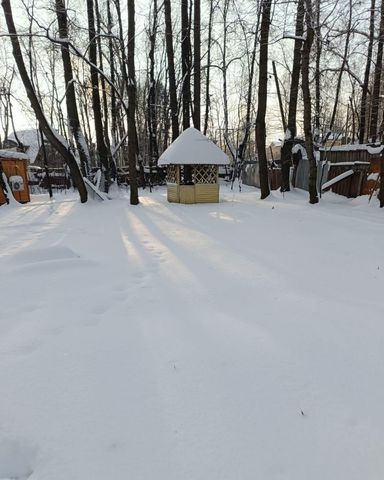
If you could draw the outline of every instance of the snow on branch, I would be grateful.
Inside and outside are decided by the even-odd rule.
[[[283,34],[282,38],[285,39],[291,39],[295,40],[304,41],[306,40],[306,35],[299,36],[287,31],[286,30]]]

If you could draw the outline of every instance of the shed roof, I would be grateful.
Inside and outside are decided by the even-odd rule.
[[[174,165],[226,165],[230,163],[227,155],[210,140],[195,128],[188,128],[182,132],[178,138],[167,148],[159,158],[158,165],[161,166],[173,164]]]
[[[12,159],[19,160],[19,159],[28,160],[29,158],[27,154],[13,150],[0,150],[0,158],[8,159]]]
[[[26,149],[26,153],[32,164],[36,159],[40,150],[41,142],[40,137],[39,130],[35,129],[27,129],[25,130],[21,130],[16,132],[17,137],[22,144]],[[14,133],[11,133],[7,139],[13,142],[17,145],[16,137]]]

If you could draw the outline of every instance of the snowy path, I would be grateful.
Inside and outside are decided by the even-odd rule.
[[[25,207],[0,209],[0,479],[58,480],[111,479],[149,480],[325,480],[381,480],[384,475],[384,408],[384,317],[382,240],[384,232],[383,212],[365,204],[365,199],[350,202],[330,195],[319,205],[311,208],[301,192],[261,202],[255,190],[233,195],[224,189],[223,202],[217,205],[169,205],[163,190],[143,196],[141,205],[131,208],[126,197],[102,204],[80,205],[73,197],[63,197],[51,204],[40,199]]]

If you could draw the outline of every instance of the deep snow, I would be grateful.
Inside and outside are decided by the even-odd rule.
[[[363,198],[351,201],[327,193],[319,205],[309,206],[305,192],[275,193],[263,202],[253,188],[236,194],[223,187],[221,204],[197,205],[167,204],[165,189],[142,193],[140,206],[130,207],[127,194],[103,203],[80,204],[75,196],[58,196],[53,202],[36,195],[30,205],[0,208],[0,479],[11,478],[35,480],[235,480],[381,480],[384,476],[384,388],[383,211]]]

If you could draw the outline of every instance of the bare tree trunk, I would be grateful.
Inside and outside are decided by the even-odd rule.
[[[333,129],[337,111],[342,79],[343,74],[347,62],[351,32],[352,18],[353,8],[352,4],[352,0],[349,0],[349,11],[347,31],[343,57],[338,77],[335,94],[334,106],[330,122],[328,131],[323,140],[324,145],[332,132],[332,128]]]
[[[210,0],[210,7],[208,27],[208,35],[207,56],[206,79],[205,105],[204,130],[204,135],[208,134],[207,133],[209,117],[210,101],[210,79],[211,57],[212,30],[213,24],[213,12],[214,14],[213,0]]]
[[[259,72],[258,108],[256,120],[256,137],[259,165],[261,196],[261,200],[269,196],[270,192],[268,174],[268,167],[266,151],[266,128],[265,119],[267,103],[268,62],[268,48],[269,32],[271,20],[271,0],[262,0],[262,12],[260,36]]]
[[[228,105],[227,68],[227,44],[228,26],[227,21],[229,6],[229,0],[224,0],[223,15],[223,36],[222,59],[222,64],[223,86],[223,97],[224,131],[224,135],[228,140],[229,118]]]
[[[315,141],[318,143],[321,137],[320,131],[321,131],[320,119],[321,105],[321,87],[320,83],[321,75],[320,69],[323,44],[321,36],[321,26],[320,22],[321,4],[321,0],[315,0],[316,16],[316,24],[315,28],[316,36],[316,47],[315,74],[315,110],[314,114],[315,118]]]
[[[296,136],[296,124],[297,108],[301,63],[301,52],[303,40],[302,41],[304,30],[304,0],[299,0],[297,5],[296,24],[293,62],[292,69],[290,92],[288,114],[287,130],[285,133],[285,137],[281,153],[281,160],[282,180],[281,191],[290,191],[290,180],[289,178],[291,162],[293,141]]]
[[[194,67],[194,110],[193,114],[194,114],[193,122],[196,129],[200,130],[201,126],[201,37],[200,26],[201,22],[200,15],[200,0],[194,0]]]
[[[89,168],[89,161],[90,157],[88,147],[81,129],[77,107],[74,80],[68,44],[65,43],[65,39],[69,38],[68,32],[67,15],[66,9],[63,0],[56,0],[56,12],[59,28],[59,36],[63,39],[63,43],[61,45],[61,51],[66,89],[66,102],[69,126],[72,135],[75,141],[77,149],[79,153],[82,172],[84,176],[88,176]]]
[[[136,168],[136,157],[138,148],[137,143],[136,120],[135,116],[136,108],[136,90],[135,67],[135,4],[134,0],[128,0],[128,47],[127,51],[128,85],[128,97],[129,101],[128,110],[128,154],[130,185],[130,201],[131,205],[136,205],[139,203]]]
[[[121,98],[120,97],[119,109],[117,109],[119,121],[118,123],[121,140],[128,134],[128,156],[129,158],[130,152],[133,156],[133,147],[135,150],[135,159],[138,152],[138,147],[136,143],[136,126],[135,113],[130,113],[130,99],[129,94],[131,91],[131,82],[129,76],[129,71],[127,74],[128,56],[127,58],[126,47],[124,41],[124,34],[123,27],[120,4],[120,0],[113,0],[116,8],[119,27],[119,38],[121,58],[121,62],[120,66],[122,79],[121,97],[124,95],[124,89],[125,89],[129,98],[128,101],[128,108],[123,107],[127,117],[127,133],[125,130],[125,126],[123,114],[121,110],[122,106]],[[137,190],[137,177],[136,166],[131,175],[135,176],[133,183],[134,184],[133,191]],[[134,91],[134,112],[136,112],[136,90]],[[128,47],[129,49],[132,45],[133,51],[135,46],[133,38],[133,45],[128,38]],[[129,128],[128,125],[131,117],[134,121],[134,125]],[[133,5],[133,32],[134,30],[134,3]],[[133,52],[133,63],[134,61],[134,50]],[[131,162],[128,157],[128,164]],[[133,73],[134,71],[134,62],[133,64]],[[136,201],[134,197],[132,201]],[[133,133],[133,126],[135,127]],[[136,85],[134,85],[135,89],[136,89]],[[129,144],[131,141],[131,147]]]
[[[107,8],[108,34],[109,36],[108,40],[109,59],[111,82],[115,85],[115,65],[113,44],[112,33],[112,17],[110,5],[109,1],[106,2]],[[116,95],[115,89],[111,89],[111,131],[112,139],[114,147],[116,147],[118,143],[117,120]]]
[[[375,29],[375,0],[371,0],[370,24],[369,33],[369,40],[367,52],[367,58],[361,97],[360,116],[359,141],[360,144],[363,144],[365,140],[367,123],[367,99],[369,87],[370,76],[370,72],[372,60],[373,43],[374,39]]]
[[[275,80],[275,83],[278,100],[281,118],[282,122],[283,130],[285,132],[287,128],[287,127],[284,110],[282,100],[279,81],[277,73],[275,61],[272,61],[273,72]]]
[[[157,132],[157,118],[156,111],[157,113],[156,82],[154,71],[155,67],[155,52],[156,40],[158,25],[157,18],[158,14],[157,5],[157,0],[153,0],[153,15],[152,28],[149,35],[150,46],[149,57],[149,86],[147,110],[148,110],[148,122],[149,144],[149,161],[150,173],[152,173],[152,166],[156,164],[159,155],[158,151]]]
[[[82,120],[82,124],[84,128],[86,140],[88,145],[91,145],[92,143],[91,124],[89,116],[89,111],[87,103],[88,98],[84,86],[80,86],[79,103],[80,111]],[[90,167],[95,166],[92,163],[92,156],[90,152]]]
[[[190,55],[191,51],[190,38],[190,32],[189,9],[188,10],[189,0],[181,0],[181,21],[182,29],[181,52],[182,74],[182,104],[183,130],[184,130],[190,127],[190,117],[191,95],[190,78],[191,74]]]
[[[316,182],[317,178],[317,169],[314,151],[311,119],[311,102],[309,76],[310,53],[314,37],[313,25],[312,6],[311,0],[305,0],[306,10],[305,14],[307,35],[303,45],[302,58],[302,84],[304,111],[304,129],[307,155],[309,163],[309,202],[312,204],[318,203],[319,199],[318,198]]]
[[[164,133],[161,144],[160,142],[157,144],[162,145],[162,151],[166,150],[168,146],[169,136],[169,132],[171,125],[170,119],[171,120],[168,113],[169,111],[169,96],[167,90],[167,76],[164,83],[163,98],[163,105],[162,109],[163,113],[163,129],[162,129]]]
[[[378,119],[380,100],[380,95],[382,75],[383,63],[383,56],[384,34],[384,0],[382,0],[381,7],[381,15],[379,35],[379,39],[377,51],[375,68],[374,77],[374,81],[373,90],[371,98],[371,116],[369,134],[371,141],[374,142],[376,141],[378,132]]]
[[[258,43],[259,27],[260,15],[258,15],[257,20],[256,28],[254,33],[254,37],[253,46],[250,65],[250,69],[248,79],[247,105],[245,123],[245,132],[242,140],[239,146],[238,151],[238,159],[240,162],[244,159],[246,148],[248,141],[250,133],[251,127],[251,110],[253,95],[253,87],[255,66],[257,43]],[[257,11],[260,13],[260,10]]]
[[[355,93],[353,88],[352,96],[350,96],[350,106],[352,122],[352,125],[351,140],[353,144],[355,140],[356,128],[355,115],[355,111],[353,101],[353,97]]]
[[[3,112],[0,118],[0,123],[1,121],[4,137],[4,142],[8,137],[10,123],[13,125],[12,105],[11,100],[11,91],[12,83],[15,75],[15,71],[13,67],[12,72],[10,79],[4,78],[0,86],[0,107],[2,107]],[[17,138],[17,134],[15,134],[15,138],[17,143],[19,144],[19,139]],[[3,144],[4,143],[0,142],[0,148],[3,148]]]
[[[110,176],[110,166],[108,150],[105,142],[100,99],[99,86],[99,77],[96,65],[97,65],[97,49],[93,0],[87,0],[88,27],[89,33],[89,60],[91,63],[90,71],[91,69],[92,99],[97,149],[104,172],[105,178],[104,190],[108,193]]]
[[[171,115],[172,129],[172,142],[179,136],[178,104],[177,95],[174,55],[172,26],[171,7],[170,0],[164,0],[165,30],[166,28],[166,48],[168,64],[169,91]]]
[[[103,127],[104,135],[104,139],[109,153],[110,151],[109,126],[108,104],[105,77],[102,75],[100,79],[102,94],[102,99],[104,118],[104,129]],[[97,33],[97,43],[99,62],[99,69],[104,72],[103,63],[103,57],[101,39],[101,26],[99,6],[98,0],[95,0],[96,21]],[[115,173],[113,171],[113,176]]]
[[[127,63],[126,48],[124,42],[124,33],[123,29],[121,11],[120,4],[120,0],[114,0],[115,5],[116,9],[119,27],[119,38],[121,58],[121,63],[120,67],[123,80],[123,86],[122,90],[126,89],[127,91],[129,84],[129,80],[127,72]],[[124,94],[124,90],[122,93]]]
[[[190,127],[191,92],[191,59],[190,26],[189,0],[181,0],[181,33],[182,37],[181,42],[181,53],[182,75],[182,119],[183,131]],[[184,181],[187,185],[192,182],[192,169],[190,165],[184,165]]]
[[[82,204],[87,201],[87,193],[84,182],[75,158],[63,141],[56,135],[47,121],[32,85],[25,66],[13,18],[10,0],[2,0],[2,5],[13,50],[13,55],[19,71],[20,77],[24,85],[29,101],[44,134],[53,147],[57,150],[69,167],[73,181],[78,189]]]

